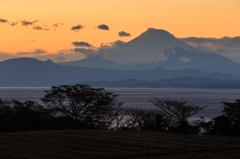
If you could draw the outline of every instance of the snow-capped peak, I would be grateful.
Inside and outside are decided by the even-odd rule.
[[[175,54],[175,50],[176,48],[180,48],[189,52],[199,52],[200,54],[200,51],[176,38],[171,34],[167,31],[160,29],[149,28],[139,36],[132,40],[126,43],[121,43],[119,42],[114,44],[113,46],[107,47],[101,50],[102,58],[105,60],[115,61],[116,63],[123,64],[129,64],[150,63],[154,63],[167,60],[170,53],[171,54]]]

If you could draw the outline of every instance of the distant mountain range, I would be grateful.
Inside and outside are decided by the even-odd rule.
[[[56,64],[50,60],[42,61],[32,58],[22,58],[6,60],[0,63],[0,86],[12,86],[48,86],[65,84],[88,83],[95,86],[118,87],[180,87],[213,88],[239,88],[240,76],[240,64],[232,61],[217,54],[204,52],[193,47],[176,38],[171,34],[164,30],[150,28],[136,38],[126,43],[118,41],[109,46],[103,46],[98,50],[96,54],[86,54],[87,58],[78,61],[74,61]]]
[[[92,68],[72,66],[67,66],[59,65],[54,63],[50,60],[45,61],[41,61],[33,58],[20,58],[7,60],[0,62],[0,76],[1,74],[0,83],[0,87],[7,86],[5,87],[12,86],[48,86],[66,84],[79,83],[83,83],[89,81],[116,81],[130,79],[140,80],[147,81],[154,81],[164,79],[168,79],[180,77],[205,78],[223,80],[229,80],[240,81],[240,77],[235,75],[230,74],[212,73],[208,73],[194,69],[174,70],[171,71],[160,68],[159,67],[154,69],[148,70],[118,70],[110,69]]]
[[[184,77],[176,77],[178,78],[165,79],[153,81],[134,80],[132,79],[113,81],[93,81],[81,83],[82,84],[88,84],[92,86],[93,87],[120,87],[129,88],[127,87],[134,88],[204,88],[219,89],[232,88],[237,89],[235,88],[240,89],[240,81],[228,80],[221,80],[208,78],[204,78]]]
[[[150,28],[139,36],[132,40],[126,43],[119,41],[115,42],[112,46],[107,46],[100,48],[94,56],[92,54],[88,57],[84,59],[76,61],[72,61],[58,64],[65,65],[71,65],[83,67],[99,68],[103,68],[125,70],[144,70],[153,69],[159,67],[169,70],[196,69],[207,72],[212,72],[229,73],[234,74],[240,76],[240,64],[232,61],[220,55],[213,53],[204,52],[193,47],[176,38],[171,34],[165,30]]]

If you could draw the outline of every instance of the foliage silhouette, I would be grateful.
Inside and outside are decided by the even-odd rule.
[[[223,111],[222,109],[223,115],[213,118],[211,127],[209,133],[221,135],[240,136],[240,100],[236,98],[235,102],[226,102],[222,101],[223,107],[222,105]]]
[[[195,114],[207,107],[193,104],[188,104],[186,100],[162,99],[153,97],[151,101],[158,109],[143,109],[131,107],[123,107],[121,103],[117,101],[118,95],[104,90],[104,88],[93,88],[88,85],[76,85],[72,86],[65,85],[61,86],[52,86],[50,90],[48,90],[42,99],[43,105],[33,101],[20,102],[15,100],[9,101],[4,101],[0,99],[0,132],[29,131],[43,130],[74,129],[118,129],[122,130],[127,129],[142,130],[165,131],[187,133],[199,133],[202,129],[205,133],[221,135],[240,136],[240,100],[238,99],[233,102],[222,102],[223,106],[222,115],[216,117],[209,121],[206,121],[204,117],[191,122],[187,121],[190,116]]]
[[[240,99],[236,99],[235,101],[236,101],[235,103],[227,102],[222,101],[223,105],[223,109],[222,111],[225,116],[230,120],[231,124],[232,125],[236,127],[236,128],[240,128]]]
[[[207,107],[207,105],[202,107],[198,105],[194,104],[189,104],[188,105],[187,100],[181,100],[179,101],[174,99],[164,98],[162,99],[154,97],[153,98],[150,102],[160,109],[161,112],[166,115],[172,118],[176,121],[176,123],[175,125],[179,132],[189,132],[190,125],[189,124],[187,118],[197,113],[203,109]]]
[[[122,109],[125,118],[121,120],[121,128],[129,129],[148,130],[166,131],[166,130],[171,124],[171,118],[169,118],[165,115],[160,112],[161,111],[156,110],[152,110],[137,108],[130,107],[126,107]]]
[[[222,116],[218,116],[214,118],[210,121],[211,125],[210,124],[209,132],[210,134],[223,135],[230,135],[232,131],[232,128],[230,120],[224,115],[220,115]]]
[[[43,103],[49,108],[50,108],[56,112],[57,116],[62,117],[66,117],[71,118],[79,122],[83,125],[98,128],[109,128],[113,121],[117,116],[117,110],[122,104],[117,101],[118,95],[111,92],[107,92],[104,88],[93,88],[88,85],[77,85],[71,86],[67,85],[57,86],[52,86],[50,91],[45,91],[46,93],[42,99]]]
[[[51,118],[51,114],[52,114],[51,110],[45,108],[41,105],[36,102],[28,100],[29,101],[23,102],[24,103],[14,100],[13,100],[9,102],[5,102],[1,104],[0,105],[0,131],[5,132],[20,131],[41,130],[46,129],[45,125],[47,121]]]

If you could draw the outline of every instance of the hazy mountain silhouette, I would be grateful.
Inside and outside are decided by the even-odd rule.
[[[240,81],[228,80],[223,80],[208,78],[204,78],[184,77],[176,77],[178,78],[165,79],[153,81],[149,81],[139,80],[130,79],[114,81],[91,81],[83,83],[84,84],[89,84],[94,87],[130,87],[134,88],[138,87],[145,88],[216,88],[240,88]]]
[[[1,76],[0,81],[0,86],[47,86],[65,84],[76,83],[90,81],[112,81],[128,79],[145,80],[151,81],[156,80],[173,78],[178,77],[193,77],[197,78],[201,77],[218,79],[225,80],[227,79],[232,80],[236,80],[240,81],[240,77],[234,75],[228,74],[212,73],[208,73],[194,69],[190,69],[170,71],[161,68],[157,68],[149,70],[118,70],[110,69],[92,68],[72,66],[63,66],[56,64],[49,60],[45,61],[40,61],[36,59],[32,58],[19,58],[17,59],[12,59],[0,62],[0,72]]]
[[[214,53],[210,53],[204,52],[193,47],[176,38],[171,34],[165,30],[150,28],[139,36],[132,40],[126,43],[119,41],[115,42],[112,46],[105,46],[99,49],[96,56],[91,56],[87,58],[81,60],[62,63],[58,64],[64,65],[68,65],[81,66],[95,68],[107,68],[125,70],[130,70],[137,69],[141,70],[146,69],[152,69],[157,67],[161,67],[168,70],[193,69],[197,69],[208,72],[213,72],[230,73],[240,75],[240,64],[232,61],[220,55]]]

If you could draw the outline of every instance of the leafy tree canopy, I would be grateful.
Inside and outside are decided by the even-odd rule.
[[[104,88],[93,88],[88,85],[80,85],[78,84],[73,86],[66,85],[62,85],[57,87],[52,85],[51,90],[44,91],[46,93],[42,99],[43,103],[48,107],[54,109],[59,116],[63,116],[70,117],[74,119],[83,123],[94,123],[102,121],[110,120],[114,115],[114,111],[123,104],[116,101],[118,95],[111,92],[107,92]]]

